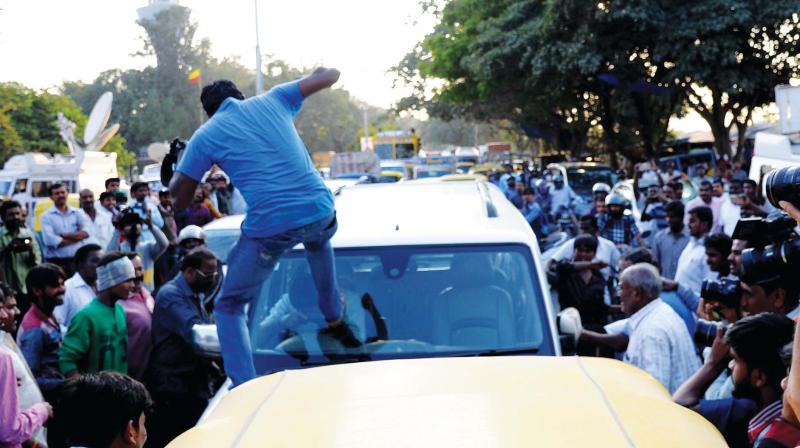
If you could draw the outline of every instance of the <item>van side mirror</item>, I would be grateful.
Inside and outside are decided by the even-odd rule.
[[[192,339],[194,347],[198,354],[206,358],[221,358],[221,350],[216,325],[212,324],[197,324],[192,327]]]
[[[556,320],[558,330],[562,349],[562,354],[574,354],[577,347],[582,328],[582,324],[580,315],[577,309],[571,307],[565,309],[558,313]]]

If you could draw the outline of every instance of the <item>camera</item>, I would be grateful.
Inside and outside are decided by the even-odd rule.
[[[788,167],[771,171],[764,177],[763,184],[763,195],[774,207],[780,208],[778,203],[782,200],[791,203],[796,207],[800,207],[800,167]]]
[[[701,292],[700,296],[707,302],[718,302],[723,306],[729,308],[738,308],[741,300],[741,290],[738,280],[727,278],[722,278],[718,280],[704,280],[701,287]]]
[[[182,151],[187,147],[187,143],[179,138],[175,138],[170,144],[170,151],[167,153],[162,161],[160,174],[161,182],[164,187],[168,187],[171,180],[177,167],[178,157],[181,151]]]
[[[31,238],[13,238],[13,252],[27,252],[32,242]]]
[[[121,230],[126,226],[129,225],[143,224],[143,220],[133,208],[129,207],[128,208],[122,209],[116,221],[116,227]]]
[[[723,325],[723,334],[727,330],[727,326],[719,322],[705,320],[703,319],[698,319],[694,336],[695,343],[701,346],[711,346],[716,336],[717,329],[718,325]]]
[[[756,283],[781,277],[792,267],[800,263],[800,240],[794,229],[797,224],[792,218],[782,212],[774,212],[766,218],[751,217],[742,219],[738,222],[733,234],[734,239],[746,240],[752,248],[746,249],[742,254],[742,271],[741,280],[749,284]]]

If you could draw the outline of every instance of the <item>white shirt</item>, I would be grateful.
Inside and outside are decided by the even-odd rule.
[[[84,214],[90,223],[86,230],[89,234],[89,238],[86,240],[88,244],[96,244],[105,249],[110,241],[114,230],[110,213],[104,213],[97,210],[94,221],[84,210],[80,209],[80,213]]]
[[[620,258],[620,254],[613,242],[605,238],[597,236],[598,244],[595,259],[604,262],[609,266],[600,271],[607,280],[611,273],[609,267],[617,268]],[[574,245],[575,237],[564,243],[550,258],[554,261],[571,260],[574,255]]]
[[[87,305],[97,296],[96,291],[84,281],[80,274],[76,272],[72,277],[65,282],[65,286],[64,303],[55,307],[53,313],[62,329],[62,333],[66,334],[69,324],[76,314]]]
[[[705,235],[700,238],[692,237],[679,257],[675,277],[675,282],[688,288],[698,295],[700,294],[702,281],[710,275],[711,271],[707,263],[704,242],[705,244]]]
[[[701,367],[700,360],[695,352],[694,345],[685,324],[673,309],[659,298],[657,298],[628,318],[630,333],[629,343],[623,360],[653,375],[671,394],[696,371]]]
[[[719,217],[719,225],[722,227],[722,231],[729,236],[732,236],[736,225],[741,217],[741,206],[733,204],[729,196],[721,203]]]
[[[550,206],[551,204],[550,213],[557,213],[561,207],[571,209],[570,204],[577,200],[577,196],[569,186],[564,185],[558,190],[553,184],[549,189]]]

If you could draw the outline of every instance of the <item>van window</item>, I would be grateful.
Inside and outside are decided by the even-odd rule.
[[[49,197],[49,190],[50,186],[56,183],[59,183],[67,187],[67,193],[75,193],[75,180],[50,181],[52,180],[44,181],[38,181],[34,180],[32,183],[32,187],[31,192],[32,197]]]
[[[15,188],[14,190],[14,194],[21,193],[25,193],[27,190],[28,179],[18,179],[16,182]]]

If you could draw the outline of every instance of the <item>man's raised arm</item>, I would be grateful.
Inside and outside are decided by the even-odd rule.
[[[303,97],[306,98],[315,93],[326,88],[328,88],[338,81],[340,74],[339,70],[331,68],[318,67],[310,74],[300,79],[299,84],[300,90]]]

